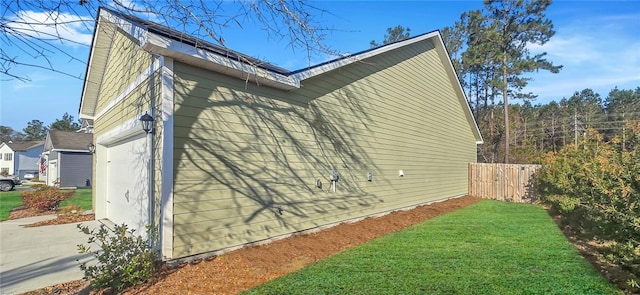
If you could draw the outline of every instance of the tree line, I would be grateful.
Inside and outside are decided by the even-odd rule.
[[[484,144],[478,146],[478,162],[535,163],[543,153],[551,151],[555,152],[570,144],[578,145],[591,127],[604,134],[605,139],[612,139],[618,136],[624,144],[627,135],[624,121],[640,119],[640,89],[614,89],[604,98],[589,88],[578,90],[568,98],[564,97],[557,102],[533,105],[532,101],[538,96],[534,93],[524,92],[524,88],[531,79],[523,74],[541,70],[557,73],[563,68],[546,59],[546,53],[532,54],[527,47],[534,44],[543,45],[555,34],[552,22],[543,14],[552,1],[527,1],[485,0],[483,9],[464,12],[454,24],[441,30],[442,36],[460,83],[464,90],[484,140]],[[388,28],[382,42],[371,41],[371,47],[408,39],[411,29],[397,26]]]
[[[509,144],[513,148],[513,152],[510,156],[510,163],[538,163],[541,157],[548,152],[557,152],[566,146],[573,145],[577,147],[583,146],[586,138],[596,132],[603,136],[604,141],[620,140],[620,149],[627,150],[631,147],[628,139],[632,134],[625,124],[629,122],[638,122],[640,118],[640,86],[635,89],[612,89],[606,97],[602,97],[589,88],[575,92],[572,96],[544,104],[533,105],[528,99],[521,104],[509,105],[510,127],[513,132]],[[474,105],[473,110],[484,139],[484,144],[478,146],[478,162],[501,162],[505,154],[504,149],[506,139],[504,135],[504,103]]]
[[[0,125],[0,142],[7,142],[12,141],[14,142],[25,141],[44,140],[46,137],[49,130],[76,131],[80,129],[82,124],[81,120],[74,120],[74,116],[70,115],[65,112],[61,118],[56,120],[49,125],[45,125],[45,123],[39,120],[35,119],[28,122],[26,127],[20,132],[13,129],[12,127]]]

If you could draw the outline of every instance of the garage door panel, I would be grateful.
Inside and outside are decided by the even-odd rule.
[[[145,228],[148,223],[148,191],[149,185],[148,181],[149,161],[148,142],[146,136],[143,134],[119,143],[107,148],[107,217],[113,222],[117,224],[126,223],[130,229],[135,229],[136,233],[141,234],[145,234]]]

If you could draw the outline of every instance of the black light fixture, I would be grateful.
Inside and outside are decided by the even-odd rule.
[[[141,116],[139,120],[141,121],[142,127],[145,132],[145,133],[150,134],[148,133],[152,132],[154,119],[152,116],[150,116],[146,111],[145,114]]]
[[[87,146],[87,148],[90,153],[94,153],[95,152],[95,148],[96,148],[94,144],[93,143],[89,143]]]

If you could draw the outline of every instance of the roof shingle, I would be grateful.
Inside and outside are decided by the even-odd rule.
[[[71,131],[49,130],[49,136],[53,149],[60,150],[82,150],[80,151],[88,150],[87,145],[93,142],[93,133],[82,133]]]
[[[15,142],[5,143],[15,152],[23,152],[27,150],[28,149],[39,146],[44,144],[44,141],[27,141],[23,142]]]

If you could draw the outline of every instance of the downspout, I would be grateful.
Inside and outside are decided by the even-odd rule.
[[[155,120],[153,123],[154,126],[148,136],[150,141],[149,147],[150,151],[149,166],[149,183],[148,187],[149,205],[148,211],[149,209],[149,226],[151,231],[149,233],[155,232],[155,199],[154,189],[155,183],[155,158],[154,154],[155,148]],[[154,105],[154,99],[152,98],[150,102],[150,115],[155,118]],[[153,235],[149,235],[149,243],[152,248],[155,248],[157,243],[153,238]]]
[[[154,83],[156,83],[155,78],[149,80],[152,81],[150,86],[151,90],[149,105],[149,114],[154,119],[151,132],[149,132],[150,142],[149,147],[150,151],[149,168],[149,183],[148,187],[149,205],[148,211],[149,221],[149,236],[148,236],[150,248],[156,248],[159,243],[154,239],[152,233],[156,233],[155,198],[155,144],[156,126],[155,105],[156,95]],[[157,56],[152,56],[152,63],[157,62]]]

